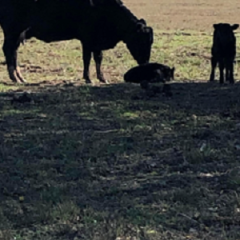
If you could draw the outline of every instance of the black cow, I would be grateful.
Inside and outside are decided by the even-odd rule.
[[[224,68],[226,72],[225,75],[226,75],[225,80],[231,82],[229,83],[234,83],[234,75],[233,77],[234,68],[233,66],[236,53],[236,39],[233,31],[237,29],[240,26],[237,24],[231,25],[227,23],[218,23],[220,24],[215,24],[213,25],[214,29],[212,50],[212,54],[211,63],[212,69],[210,77],[210,81],[213,81],[215,77],[215,69],[218,63],[219,67],[220,75],[220,84],[224,83]]]
[[[78,39],[82,42],[84,70],[83,77],[87,83],[91,82],[89,76],[89,66],[92,54],[96,64],[97,78],[102,82],[106,82],[101,71],[102,54],[102,50],[106,50],[114,47],[119,41],[123,41],[138,64],[143,64],[148,62],[150,57],[151,47],[153,40],[153,32],[152,28],[146,26],[146,22],[142,19],[137,19],[123,4],[120,0],[0,0],[0,24],[3,30],[4,38],[3,51],[5,56],[10,79],[15,82],[25,82],[17,65],[17,50],[21,42],[32,37],[34,37],[45,42],[59,41],[63,40]]]

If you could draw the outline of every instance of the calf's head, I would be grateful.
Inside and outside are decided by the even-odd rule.
[[[164,79],[165,81],[169,81],[174,80],[174,76],[175,68],[176,67],[170,68],[171,67],[167,68],[164,70]]]
[[[218,23],[220,24],[215,24],[213,25],[214,29],[214,42],[216,42],[222,46],[223,47],[227,46],[231,44],[235,44],[235,40],[234,31],[235,30],[239,27],[239,24],[235,24],[231,25],[227,23]]]
[[[152,82],[168,82],[172,80],[174,80],[174,74],[175,68],[173,68],[175,67],[171,68],[167,66],[165,66],[161,69],[159,69],[155,70],[155,72],[156,78],[152,80],[154,81]]]
[[[153,31],[151,27],[146,27],[146,22],[142,19],[137,22],[135,30],[132,33],[130,37],[126,42],[127,47],[135,60],[136,60],[138,64],[141,64],[148,63],[150,58],[151,52],[151,48],[153,41]]]

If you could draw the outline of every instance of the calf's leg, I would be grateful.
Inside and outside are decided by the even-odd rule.
[[[216,58],[212,56],[211,61],[211,70],[210,81],[214,81],[215,77],[215,69],[217,65],[217,59]]]
[[[233,61],[234,60],[230,59],[228,61],[227,59],[226,66],[226,75],[227,81],[228,81],[233,84],[234,82],[234,66]]]
[[[220,80],[219,81],[221,84],[224,83],[224,70],[225,66],[223,58],[222,60],[221,58],[219,62],[219,66]]]
[[[101,70],[101,65],[103,56],[102,51],[94,51],[93,53],[96,66],[97,78],[98,78],[100,82],[106,83],[106,81]]]

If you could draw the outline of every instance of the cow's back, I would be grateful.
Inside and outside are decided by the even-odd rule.
[[[80,15],[84,13],[83,9],[92,7],[91,0],[69,0],[71,1],[65,0],[0,0],[0,25],[7,25],[14,24],[18,26],[23,25],[29,25],[34,17],[43,19],[48,20],[55,20],[57,15],[58,16],[62,15],[63,18],[67,19],[67,16],[72,17],[77,16],[77,12]]]
[[[0,24],[4,31],[6,30],[7,33],[8,29],[10,29],[14,34],[14,30],[25,28],[26,28],[29,22],[30,16],[32,14],[35,1],[33,0],[20,0],[22,1],[16,0],[0,0]]]

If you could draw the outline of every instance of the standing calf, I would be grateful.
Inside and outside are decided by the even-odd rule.
[[[229,83],[234,83],[234,75],[233,77],[234,68],[233,66],[236,53],[236,39],[233,31],[237,29],[239,26],[239,24],[229,25],[231,24],[223,23],[218,23],[220,24],[215,24],[213,25],[214,29],[213,41],[212,50],[212,54],[211,63],[212,69],[210,77],[210,81],[213,81],[215,76],[215,69],[218,63],[220,74],[220,84],[224,83],[224,68],[226,72],[225,74],[226,76],[225,80],[231,82]]]

